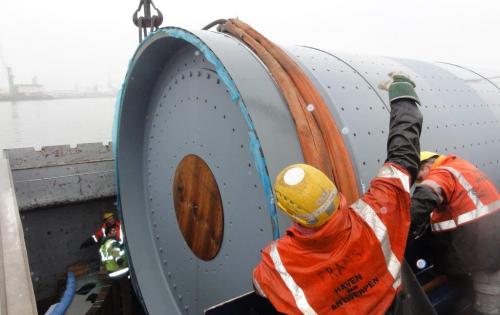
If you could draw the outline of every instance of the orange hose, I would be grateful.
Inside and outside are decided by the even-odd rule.
[[[321,170],[334,181],[349,203],[356,201],[360,195],[357,183],[356,176],[350,157],[342,137],[330,112],[325,102],[311,81],[297,64],[281,49],[247,24],[237,19],[229,19],[223,26],[225,31],[238,38],[248,45],[263,62],[269,70],[280,88],[286,101],[295,124],[299,140],[303,153],[305,162]],[[306,106],[311,103],[314,107],[314,111],[307,111]]]

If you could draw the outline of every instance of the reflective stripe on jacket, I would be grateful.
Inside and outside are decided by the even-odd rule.
[[[92,237],[97,244],[102,238],[106,236],[105,234],[106,224],[107,223],[103,223],[100,229],[95,232],[96,233],[92,235]],[[121,243],[123,243],[123,239],[121,231],[121,222],[117,219],[115,220],[116,236],[116,240],[117,240]]]
[[[262,254],[262,260],[254,271],[254,284],[259,293],[267,297],[278,311],[289,314],[384,314],[390,306],[401,284],[400,273],[409,225],[409,195],[410,179],[407,172],[395,164],[386,163],[372,183],[367,193],[359,200],[349,207],[343,202],[340,208],[326,224],[312,234],[305,235],[295,226],[291,227],[285,236],[267,246]]]
[[[106,268],[108,272],[113,272],[123,268],[128,267],[126,259],[126,254],[122,244],[119,243],[116,239],[110,238],[105,241],[101,246],[99,250],[101,257],[101,262]],[[118,262],[121,258],[122,262],[120,265]]]
[[[500,195],[491,181],[478,169],[473,165],[467,161],[452,155],[448,156],[431,169],[422,184],[430,187],[438,195],[441,205],[431,213],[431,231],[438,232],[455,229],[460,226],[474,221],[500,210]]]

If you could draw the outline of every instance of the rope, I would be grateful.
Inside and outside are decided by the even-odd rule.
[[[276,81],[287,103],[295,125],[305,162],[321,170],[334,181],[349,203],[356,201],[360,195],[355,172],[346,146],[327,105],[311,81],[297,64],[283,50],[247,24],[237,19],[229,19],[223,26],[223,30],[244,42],[264,63]]]

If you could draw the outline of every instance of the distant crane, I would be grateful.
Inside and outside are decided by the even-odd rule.
[[[11,97],[12,97],[16,96],[17,92],[16,86],[14,82],[14,76],[12,72],[12,68],[10,67],[6,67],[7,74],[9,87],[9,93]]]
[[[11,67],[7,66],[6,62],[2,52],[0,48],[0,62],[6,70],[9,88],[9,94],[12,96],[16,94],[16,87],[14,83],[14,76]]]

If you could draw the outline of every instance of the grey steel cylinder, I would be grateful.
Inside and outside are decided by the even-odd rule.
[[[116,139],[117,167],[124,225],[135,281],[150,314],[199,314],[209,307],[252,290],[252,270],[259,260],[261,249],[274,238],[284,233],[290,221],[275,208],[271,187],[278,172],[291,163],[304,162],[292,119],[281,93],[265,66],[248,47],[229,35],[210,31],[188,31],[177,28],[163,28],[151,35],[140,45],[131,61],[119,102]],[[454,153],[473,162],[500,187],[500,89],[483,76],[459,66],[403,59],[340,54],[309,47],[283,47],[304,70],[324,98],[343,135],[354,165],[360,190],[365,192],[371,179],[385,160],[389,118],[388,95],[376,87],[392,71],[403,71],[415,79],[424,117],[422,148],[443,154]]]

